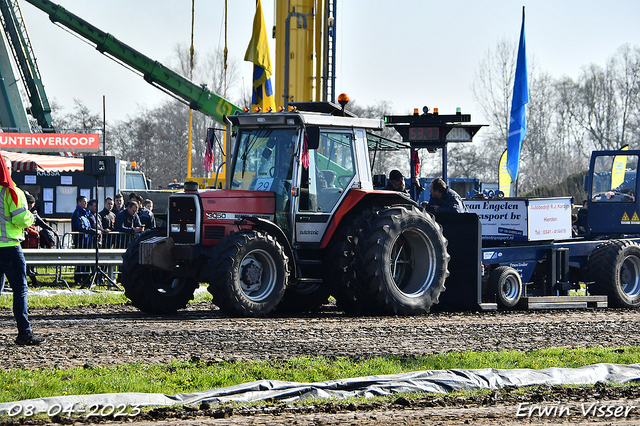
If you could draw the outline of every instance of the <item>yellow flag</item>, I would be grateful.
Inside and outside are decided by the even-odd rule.
[[[507,150],[505,150],[502,155],[500,159],[499,166],[499,190],[503,192],[505,197],[510,197],[510,195],[512,180],[507,168]]]
[[[257,8],[253,23],[253,32],[252,37],[246,52],[244,60],[259,66],[265,70],[268,78],[272,75],[268,40],[268,38],[261,4],[261,0],[257,0]]]
[[[625,174],[627,159],[627,155],[619,155],[615,157],[612,165],[611,176],[611,189],[617,188],[624,182]],[[628,150],[628,145],[624,145],[620,150]]]
[[[274,91],[271,78],[272,74],[267,33],[262,9],[260,0],[258,0],[256,12],[253,23],[253,32],[252,37],[245,55],[245,60],[254,63],[254,69],[252,95],[252,107],[259,107],[266,112],[269,108],[274,111],[275,107]]]

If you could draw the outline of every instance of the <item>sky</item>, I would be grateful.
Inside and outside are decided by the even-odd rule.
[[[528,60],[535,62],[538,71],[546,72],[555,77],[567,76],[576,79],[584,66],[593,63],[603,66],[619,47],[625,44],[640,47],[640,0],[595,1],[591,0],[532,0],[517,2],[510,0],[356,0],[338,0],[336,16],[337,31],[336,62],[336,94],[345,92],[361,106],[391,101],[395,114],[405,114],[423,106],[438,107],[441,114],[455,113],[456,107],[472,115],[472,122],[487,122],[472,95],[472,85],[482,59],[503,40],[516,43],[519,37],[523,5],[526,9],[526,39]],[[137,74],[101,54],[93,47],[64,29],[51,23],[45,13],[23,0],[19,0],[47,95],[70,113],[76,98],[94,113],[102,115],[103,96],[106,96],[106,120],[112,122],[134,116],[144,108],[154,108],[170,97],[147,83]],[[64,8],[151,58],[167,65],[174,61],[176,45],[189,46],[191,31],[191,0],[57,0]],[[228,0],[228,39],[229,57],[239,62],[242,85],[251,85],[252,65],[242,61],[251,35],[256,0]],[[224,0],[195,0],[194,48],[204,56],[224,46]],[[262,0],[269,37],[274,21],[275,0]],[[272,63],[275,65],[275,41],[270,37]]]

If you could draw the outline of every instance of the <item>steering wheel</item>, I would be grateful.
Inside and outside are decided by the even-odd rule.
[[[341,176],[337,176],[336,179],[338,183],[341,188],[345,188],[346,186],[351,180],[353,176],[354,175],[339,175]],[[344,180],[344,184],[343,182]]]
[[[609,190],[611,191],[606,191],[594,193],[592,197],[592,201],[616,201],[606,197],[607,193],[611,193],[613,197],[621,197],[623,201],[635,201],[634,197],[628,194],[615,190]],[[605,199],[601,200],[600,197],[605,197]]]

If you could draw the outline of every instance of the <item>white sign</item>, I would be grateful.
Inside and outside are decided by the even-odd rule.
[[[526,200],[522,199],[516,200],[502,199],[504,200],[491,200],[482,199],[478,200],[465,200],[463,201],[469,212],[477,214],[482,225],[482,240],[517,240],[526,241],[528,236],[527,231],[527,213]]]
[[[296,238],[298,242],[304,242],[309,243],[316,242],[320,242],[323,235],[327,226],[327,223],[311,222],[296,222]]]
[[[24,178],[24,183],[27,184],[36,184],[36,176],[34,175],[25,175]]]
[[[549,240],[570,239],[572,235],[571,208],[571,198],[556,198],[552,199],[530,199],[528,212],[529,216],[529,238],[531,241],[542,240]]]
[[[43,188],[43,201],[53,201],[53,188]]]
[[[60,177],[61,181],[61,185],[72,185],[73,180],[72,177],[73,176],[62,176]]]
[[[256,180],[255,187],[254,189],[258,191],[270,191],[274,180],[273,178],[261,178]]]

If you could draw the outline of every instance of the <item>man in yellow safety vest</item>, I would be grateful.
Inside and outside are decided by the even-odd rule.
[[[16,345],[39,345],[45,342],[44,338],[33,334],[31,328],[28,317],[27,298],[28,287],[25,260],[20,243],[24,240],[24,229],[30,226],[35,219],[28,208],[25,195],[14,183],[11,178],[10,159],[0,155],[0,274],[4,274],[11,285],[13,296],[13,310],[18,330],[18,335],[15,341]],[[1,293],[4,282],[3,279],[0,288]]]

